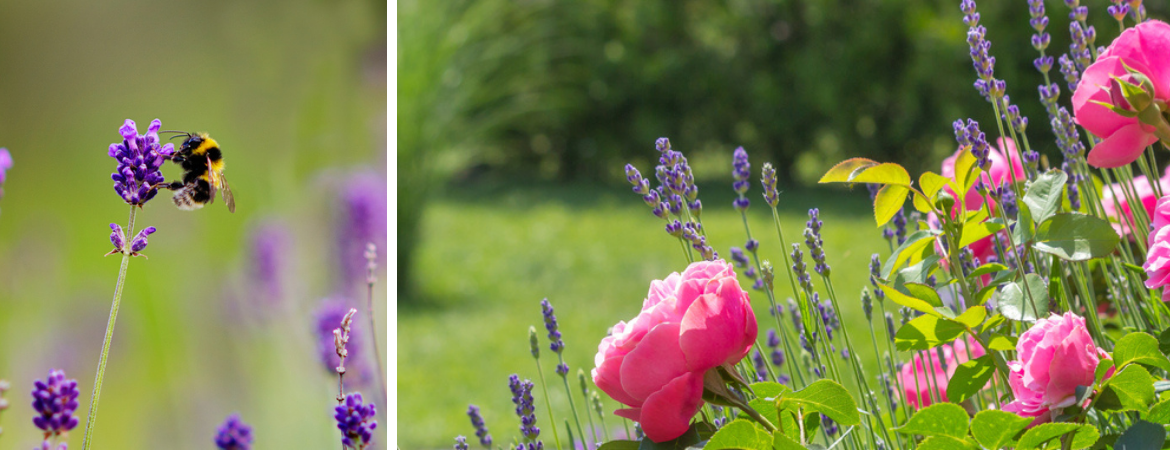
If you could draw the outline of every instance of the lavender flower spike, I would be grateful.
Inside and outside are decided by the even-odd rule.
[[[6,391],[10,389],[10,384],[6,380],[0,379],[0,413],[6,410],[9,406],[9,401],[2,397]],[[3,433],[3,428],[0,428],[0,435],[4,434]]]
[[[315,334],[317,338],[318,355],[323,366],[331,374],[336,374],[336,367],[342,364],[336,352],[335,338],[333,333],[350,309],[347,305],[347,301],[337,298],[325,299],[315,312]],[[351,323],[349,333],[349,340],[346,345],[347,353],[347,374],[354,375],[364,378],[365,374],[364,360],[360,358],[362,338],[358,336],[363,332],[356,323]]]
[[[168,160],[174,152],[174,145],[170,143],[160,145],[158,132],[161,127],[161,121],[156,119],[151,122],[145,135],[139,135],[134,120],[127,119],[119,130],[123,139],[121,143],[114,143],[109,146],[108,155],[118,161],[116,170],[111,176],[114,182],[114,190],[126,203],[140,207],[157,195],[157,189],[165,180],[160,170],[163,163]]]
[[[362,450],[368,447],[373,437],[372,433],[377,428],[377,423],[374,419],[376,415],[376,408],[373,403],[363,404],[361,393],[354,393],[346,396],[344,403],[336,407],[334,417],[337,422],[337,428],[343,433],[342,445],[355,450]]]
[[[344,366],[345,360],[348,356],[347,345],[350,339],[350,331],[352,323],[352,317],[356,314],[357,310],[351,307],[340,322],[340,327],[333,330],[334,342],[336,353],[340,360],[340,364],[336,367],[336,371],[340,374],[344,374],[347,370]]]
[[[454,447],[455,450],[468,450],[467,440],[465,436],[460,435],[455,438],[456,443]]]
[[[535,442],[539,435],[540,430],[536,425],[536,420],[534,402],[531,392],[535,385],[529,380],[521,381],[518,375],[514,374],[509,377],[509,386],[513,395],[512,400],[516,407],[515,411],[521,420],[520,430],[526,441],[531,442]]]
[[[77,383],[75,379],[66,379],[65,373],[60,370],[52,370],[45,380],[35,380],[32,394],[34,401],[32,405],[39,415],[33,418],[33,424],[45,432],[47,438],[51,436],[56,437],[73,429],[78,425],[79,419],[73,415],[79,404],[77,400],[79,393],[77,389]]]
[[[238,414],[233,414],[228,416],[224,423],[218,428],[215,442],[218,448],[222,450],[251,450],[251,445],[253,441],[252,428],[241,420]]]
[[[480,443],[486,448],[490,449],[494,441],[488,431],[487,427],[478,407],[475,405],[469,405],[467,412],[473,426],[476,430],[476,435],[479,439]]]
[[[252,230],[250,238],[249,273],[255,287],[252,293],[265,306],[276,306],[284,296],[284,274],[288,265],[286,261],[290,259],[288,249],[291,244],[291,239],[287,229],[283,224],[275,221],[270,221],[259,224]]]
[[[6,148],[0,147],[0,198],[3,198],[3,193],[2,186],[5,181],[7,172],[13,165],[13,160],[10,153]]]

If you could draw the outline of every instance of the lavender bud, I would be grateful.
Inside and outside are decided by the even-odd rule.
[[[763,195],[766,202],[772,207],[776,207],[778,203],[777,178],[777,173],[771,163],[764,163],[762,170],[762,176],[761,181],[763,189]]]
[[[32,419],[36,427],[44,431],[46,439],[51,436],[55,437],[70,431],[78,425],[79,420],[74,414],[79,405],[78,400],[77,381],[73,379],[66,379],[65,373],[60,370],[52,370],[45,380],[36,379],[32,393],[33,400],[32,407],[39,414]]]
[[[529,331],[529,335],[530,351],[534,358],[539,359],[540,349],[536,330],[534,326],[530,326]]]
[[[454,447],[455,450],[468,450],[468,446],[467,441],[465,436],[460,435],[455,438],[456,443]]]
[[[315,318],[315,333],[317,337],[318,355],[323,366],[332,374],[336,374],[336,367],[344,365],[341,359],[337,354],[335,337],[333,330],[338,329],[338,325],[344,321],[346,316],[352,308],[346,306],[347,302],[339,298],[323,300],[314,314]],[[353,322],[351,317],[348,334],[349,338],[346,343],[347,357],[345,362],[348,366],[347,373],[353,372],[362,377],[366,376],[365,369],[367,369],[362,358],[360,330],[357,323]]]
[[[157,228],[150,226],[140,231],[131,243],[131,251],[133,255],[145,249],[148,244],[147,237],[155,232]]]
[[[475,405],[469,405],[467,413],[473,426],[476,430],[476,435],[483,446],[490,449],[493,442],[492,438],[488,431],[486,424],[480,412],[480,408]]]
[[[350,339],[350,331],[353,317],[358,310],[351,308],[343,317],[340,323],[340,327],[333,330],[335,351],[338,357],[340,362],[336,369],[337,373],[342,374],[346,373],[346,369],[344,365],[345,360],[348,356],[347,345]]]
[[[110,253],[120,253],[125,247],[125,237],[123,229],[117,224],[111,222],[110,227],[113,231],[110,235],[110,239],[115,249]]]
[[[170,143],[161,146],[157,135],[162,123],[157,119],[152,121],[145,135],[139,135],[134,121],[127,119],[119,130],[123,142],[111,144],[108,148],[108,155],[116,159],[118,163],[111,177],[115,182],[114,187],[115,191],[126,203],[137,206],[142,206],[157,194],[157,188],[165,180],[160,169],[163,163],[171,158],[174,152],[174,145]]]
[[[243,422],[240,418],[238,414],[232,414],[226,418],[225,422],[218,428],[215,440],[217,447],[222,450],[250,450],[253,442],[252,428]]]
[[[553,308],[550,302],[546,299],[541,300],[542,313],[548,335],[550,342],[550,350],[559,355],[564,349],[564,345]],[[567,366],[566,371],[567,374]]]

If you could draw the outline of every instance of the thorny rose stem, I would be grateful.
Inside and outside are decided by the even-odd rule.
[[[97,372],[95,378],[90,407],[83,438],[82,449],[87,450],[91,442],[105,369],[108,359],[108,354],[124,284],[125,277],[130,257],[129,242],[122,252],[122,259],[103,344]],[[131,204],[126,236],[133,236],[137,206]]]

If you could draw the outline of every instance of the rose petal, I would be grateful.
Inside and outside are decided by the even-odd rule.
[[[691,372],[682,375],[669,382],[658,391],[648,397],[643,405],[640,424],[647,438],[659,443],[675,439],[687,431],[691,419],[698,411],[702,405],[703,382],[701,373]]]
[[[679,345],[680,323],[664,323],[656,326],[647,334],[635,349],[625,356],[620,368],[622,388],[633,398],[643,400],[683,373],[688,372],[685,355]]]
[[[1090,165],[1100,168],[1114,168],[1126,165],[1136,160],[1147,147],[1157,141],[1157,137],[1147,130],[1139,123],[1134,122],[1128,125],[1123,126],[1100,142],[1089,152],[1087,160]]]

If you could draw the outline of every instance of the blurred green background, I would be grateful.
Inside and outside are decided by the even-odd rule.
[[[509,373],[538,378],[527,348],[526,327],[542,323],[538,301],[547,296],[557,309],[572,370],[592,368],[596,344],[610,326],[637,314],[650,282],[686,267],[678,246],[625,183],[622,166],[631,161],[649,178],[657,159],[653,141],[663,135],[688,156],[699,182],[703,219],[716,249],[723,255],[745,240],[739,216],[731,208],[731,152],[742,144],[752,157],[751,223],[765,258],[780,261],[780,246],[759,196],[759,169],[764,161],[776,163],[782,184],[781,219],[791,244],[801,234],[808,207],[823,208],[828,259],[847,310],[842,312],[846,326],[865,326],[856,296],[865,283],[870,253],[890,253],[873,221],[865,190],[819,189],[814,182],[832,165],[847,157],[861,156],[904,164],[912,174],[934,169],[956,148],[950,123],[972,117],[994,138],[993,109],[977,94],[958,0],[723,0],[434,1],[398,1],[397,200],[399,430],[402,448],[449,448],[455,435],[475,436],[465,412],[469,402],[480,405],[497,443],[508,443],[518,428],[506,383]],[[1036,88],[1043,78],[1033,67],[1027,2],[979,2],[979,8],[996,61],[996,76],[1008,80],[1008,94],[1030,120],[1028,135],[1033,148],[1051,156],[1058,154]],[[1068,51],[1068,8],[1063,2],[1049,0],[1050,55]],[[1086,2],[1101,47],[1117,36],[1117,25],[1104,11],[1107,1]],[[557,379],[551,379],[562,439],[567,405]],[[766,296],[753,295],[762,328],[773,322],[765,314]],[[1167,4],[1146,2],[1152,17],[1167,17]],[[1052,70],[1066,106],[1070,94],[1057,69]],[[544,406],[538,406],[538,423],[549,432]],[[874,368],[870,350],[864,350],[866,367]],[[544,360],[545,376],[552,376],[553,362]]]
[[[144,132],[151,119],[161,118],[164,129],[207,131],[221,143],[238,206],[233,215],[219,202],[195,213],[176,210],[164,191],[138,214],[138,225],[158,227],[143,257],[131,261],[102,393],[94,449],[212,449],[216,429],[227,415],[237,411],[255,430],[257,448],[336,448],[340,437],[331,419],[337,383],[318,360],[312,313],[321,299],[362,282],[341,280],[336,245],[345,215],[337,196],[354,173],[367,172],[385,180],[385,3],[351,0],[104,2],[71,0],[46,2],[0,2],[0,146],[9,148],[15,160],[0,200],[0,377],[11,381],[10,409],[0,414],[0,449],[27,449],[39,444],[40,434],[31,424],[31,383],[57,367],[79,382],[82,425],[70,433],[69,448],[80,448],[93,380],[120,259],[101,256],[110,249],[108,223],[125,224],[129,208],[114,194],[110,177],[116,163],[106,153],[124,119],[131,118]],[[259,223],[278,223],[291,234],[281,259],[285,298],[266,304],[255,297],[249,238]],[[177,166],[167,164],[162,171],[170,180],[180,176]],[[351,385],[377,399],[377,385]],[[376,296],[386,295],[383,267]],[[368,330],[363,306],[358,327]],[[364,294],[349,301],[365,304]],[[379,323],[381,340],[388,324]]]

